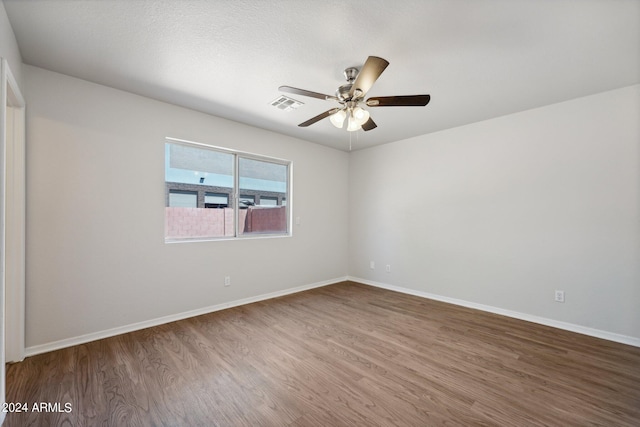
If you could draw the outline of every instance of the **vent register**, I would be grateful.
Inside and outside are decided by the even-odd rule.
[[[273,106],[283,111],[291,111],[300,107],[303,103],[283,95],[282,95],[270,103]]]

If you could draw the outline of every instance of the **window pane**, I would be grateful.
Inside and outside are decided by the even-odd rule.
[[[239,219],[239,234],[264,234],[287,233],[287,210],[286,206],[269,205],[269,198],[275,198],[276,202],[278,198],[286,197],[288,190],[288,165],[250,158],[240,157],[238,161],[240,199],[253,201],[260,200],[260,205],[248,205]],[[261,204],[264,197],[267,205]],[[258,196],[250,199],[252,193]]]
[[[196,240],[247,235],[287,234],[290,230],[288,209],[290,162],[235,152],[230,150],[168,139],[165,145],[165,240]]]
[[[165,210],[165,239],[198,239],[231,236],[235,236],[234,217],[233,209],[229,208],[228,194],[233,194],[234,180],[233,174],[235,158],[233,154],[206,148],[167,142],[165,146],[165,184],[167,195],[167,204]],[[207,207],[218,207],[221,209],[207,209]]]

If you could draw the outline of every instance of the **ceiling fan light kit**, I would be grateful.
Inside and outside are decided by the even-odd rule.
[[[370,113],[357,105],[356,107],[345,107],[330,115],[330,120],[333,125],[338,128],[342,128],[346,118],[347,120],[347,131],[355,131],[362,129],[362,125],[368,121],[370,117]]]
[[[361,107],[361,103],[369,107],[410,106],[426,106],[430,100],[430,95],[413,95],[378,97],[374,97],[364,100],[366,94],[390,63],[384,59],[370,55],[361,70],[351,67],[345,69],[344,73],[347,83],[337,89],[334,96],[288,86],[280,86],[280,91],[327,100],[337,101],[340,105],[299,124],[300,127],[306,127],[328,117],[333,125],[338,128],[343,128],[345,120],[347,121],[347,131],[352,132],[362,129],[366,132],[377,127],[369,112]]]
[[[338,128],[342,128],[347,115],[345,111],[344,110],[340,110],[330,116],[330,120],[333,125]]]

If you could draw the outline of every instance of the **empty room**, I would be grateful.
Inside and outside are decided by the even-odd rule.
[[[0,358],[0,423],[4,427],[39,426],[640,426],[640,1],[636,0],[233,0],[1,0],[0,5]]]

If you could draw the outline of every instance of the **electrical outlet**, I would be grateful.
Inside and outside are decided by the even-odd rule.
[[[386,272],[389,273],[391,272],[391,265],[387,264],[385,268]]]
[[[226,287],[231,285],[231,280],[230,276],[225,276],[224,281],[224,286]]]
[[[370,261],[370,269],[373,269],[371,270],[375,269],[375,263],[374,261]]]
[[[557,302],[564,303],[565,301],[565,295],[564,291],[560,290],[555,290],[555,301]]]

